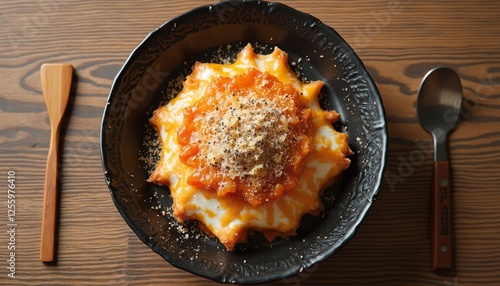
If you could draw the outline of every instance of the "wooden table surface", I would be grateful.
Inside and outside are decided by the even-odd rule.
[[[379,196],[355,237],[333,257],[292,278],[271,283],[280,285],[500,285],[500,1],[445,1],[377,0],[372,1],[282,0],[283,3],[313,15],[338,31],[362,59],[380,90],[387,115],[390,137],[387,169]],[[102,173],[99,146],[100,120],[112,80],[131,51],[148,33],[172,17],[210,1],[131,1],[20,0],[0,2],[0,173],[2,184],[0,195],[0,285],[213,285],[217,284],[173,267],[140,241],[121,217],[113,204]],[[416,114],[416,95],[421,79],[431,67],[448,65],[460,72],[465,100],[462,114],[463,120],[450,138],[454,216],[455,271],[447,274],[436,274],[431,271],[427,225],[432,165],[431,137],[418,124]],[[39,67],[46,62],[70,62],[75,68],[74,90],[62,136],[58,262],[47,265],[38,262],[45,165],[49,145],[50,125],[41,90]],[[9,226],[8,173],[15,174],[15,231]],[[8,277],[10,252],[15,252],[15,278]]]

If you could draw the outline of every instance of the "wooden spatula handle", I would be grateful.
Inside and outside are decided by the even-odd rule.
[[[434,164],[434,172],[433,187],[431,197],[430,232],[431,238],[431,266],[434,271],[441,271],[450,270],[452,267],[452,240],[451,207],[450,181],[449,170],[449,165],[448,161],[436,161]]]
[[[58,150],[59,132],[52,132],[51,136],[46,168],[44,194],[41,237],[40,252],[40,262],[50,262],[54,261],[55,255],[55,246],[56,224],[58,197],[57,191],[58,163]]]

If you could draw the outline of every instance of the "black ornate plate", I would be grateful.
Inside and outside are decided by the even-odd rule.
[[[281,4],[261,1],[238,1],[234,0],[198,8],[169,21],[148,35],[132,53],[114,80],[104,112],[101,130],[101,148],[104,173],[113,200],[118,210],[138,237],[172,265],[217,281],[247,284],[264,282],[289,277],[332,255],[352,237],[369,209],[379,189],[386,159],[387,131],[383,106],[377,89],[362,63],[346,42],[332,29],[313,17]],[[233,57],[247,43],[252,43],[258,52],[269,52],[275,45],[288,53],[291,64],[304,80],[323,80],[322,101],[324,108],[333,108],[341,114],[341,120],[336,127],[349,134],[349,145],[354,152],[351,165],[340,181],[324,192],[323,199],[325,210],[320,217],[305,216],[296,236],[268,243],[260,234],[251,236],[248,243],[238,246],[234,252],[229,252],[215,239],[204,235],[191,226],[178,226],[170,215],[171,200],[168,189],[147,183],[149,163],[141,158],[151,155],[144,138],[152,134],[148,121],[151,111],[168,100],[168,95],[179,89],[179,80],[189,73],[193,61],[219,61]]]

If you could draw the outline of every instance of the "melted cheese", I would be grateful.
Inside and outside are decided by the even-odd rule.
[[[318,214],[321,209],[320,195],[323,189],[329,185],[349,166],[350,160],[345,157],[351,153],[347,144],[347,135],[335,131],[331,123],[339,117],[335,112],[323,111],[318,102],[318,95],[324,83],[317,81],[305,84],[300,81],[289,67],[286,53],[277,48],[269,55],[256,55],[249,44],[240,52],[235,63],[226,65],[211,63],[196,63],[191,74],[186,80],[183,90],[165,106],[156,110],[150,121],[158,131],[162,146],[161,158],[148,181],[162,185],[168,185],[173,199],[173,214],[178,221],[197,220],[202,223],[207,231],[215,236],[230,250],[238,243],[246,241],[247,234],[255,230],[262,231],[270,241],[277,236],[291,236],[299,226],[301,217],[305,214]],[[296,187],[276,199],[253,205],[240,196],[230,195],[218,197],[217,192],[192,186],[188,181],[188,177],[194,172],[194,168],[182,163],[179,157],[182,149],[178,141],[178,133],[183,124],[186,108],[194,105],[201,100],[211,83],[222,77],[234,77],[245,73],[252,68],[272,75],[281,82],[291,84],[300,94],[300,100],[311,112],[312,122],[307,133],[312,145],[312,149],[305,158]],[[230,126],[235,124],[230,117],[226,123]],[[288,128],[284,121],[281,128]],[[259,172],[258,168],[249,172]]]

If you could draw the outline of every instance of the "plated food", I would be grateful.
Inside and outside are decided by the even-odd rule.
[[[322,205],[320,196],[323,189],[331,184],[349,165],[350,161],[347,157],[351,152],[347,142],[347,135],[336,131],[331,125],[340,117],[336,111],[324,111],[319,105],[318,96],[323,85],[321,80],[303,84],[289,66],[287,54],[277,47],[268,55],[256,54],[249,43],[239,54],[233,64],[203,63],[197,62],[185,81],[182,91],[166,105],[156,109],[150,121],[158,133],[162,146],[161,157],[148,181],[169,187],[173,201],[173,214],[178,221],[197,220],[206,232],[215,235],[229,251],[238,243],[246,241],[248,234],[256,230],[262,232],[269,241],[294,234],[304,213],[318,215]]]
[[[116,208],[139,239],[173,266],[222,283],[253,284],[283,279],[297,274],[333,255],[353,237],[371,206],[379,189],[386,160],[387,140],[387,129],[382,101],[375,85],[363,64],[350,47],[335,31],[314,17],[282,4],[264,1],[229,0],[196,8],[170,20],[153,31],[133,50],[114,80],[103,114],[100,143],[105,180]],[[246,242],[235,245],[233,251],[227,251],[218,238],[202,234],[195,220],[190,220],[183,224],[175,223],[173,201],[168,187],[148,182],[153,166],[142,159],[152,147],[144,144],[145,138],[156,133],[149,121],[154,110],[172,100],[171,94],[178,94],[182,89],[182,82],[191,72],[196,61],[204,63],[228,63],[227,59],[236,60],[236,55],[250,42],[257,54],[271,54],[276,46],[286,52],[293,69],[304,83],[321,82],[320,107],[325,110],[335,110],[340,116],[334,125],[336,129],[347,135],[348,145],[353,152],[349,166],[331,186],[325,188],[320,198],[323,207],[319,216],[305,214],[293,236],[268,241],[260,231],[248,236]],[[249,171],[258,174],[264,170],[257,165]],[[137,241],[131,239],[130,247],[135,248]],[[260,202],[258,198],[252,202],[256,205]],[[309,151],[304,160],[313,153]],[[282,196],[294,192],[290,190]]]

